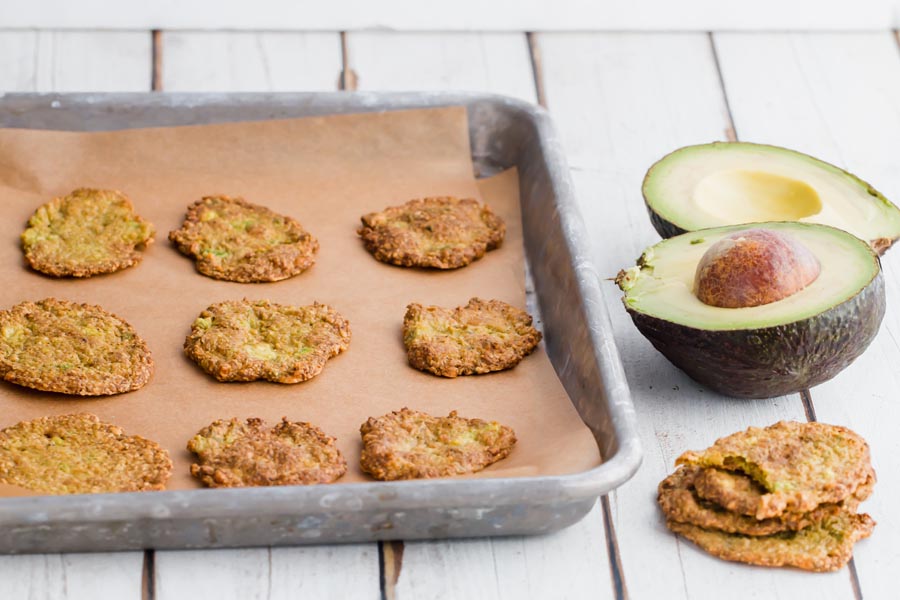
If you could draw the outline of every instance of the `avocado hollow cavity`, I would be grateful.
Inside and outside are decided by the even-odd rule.
[[[814,281],[820,274],[820,263],[809,249],[790,235],[766,229],[751,229],[729,235],[712,245],[702,256],[697,266],[695,278],[695,294],[706,305],[727,308],[746,308],[775,302],[798,292]]]
[[[816,190],[806,182],[765,171],[725,170],[712,173],[699,181],[694,192],[694,200],[699,207],[724,223],[731,222],[747,223],[774,220],[780,221],[799,220],[819,214],[822,209],[822,203]]]
[[[762,398],[797,392],[830,379],[857,358],[874,338],[885,312],[884,286],[878,257],[868,244],[844,231],[828,226],[791,222],[775,222],[712,228],[669,238],[645,250],[635,267],[621,271],[615,281],[624,292],[623,304],[640,332],[674,364],[710,389],[735,397]],[[776,301],[737,309],[706,304],[694,293],[698,266],[713,246],[727,238],[743,237],[760,228],[793,239],[812,254],[820,269],[818,275],[804,287]]]
[[[900,237],[900,210],[868,183],[837,167],[802,153],[774,146],[742,142],[717,142],[681,148],[662,158],[649,169],[643,183],[642,191],[652,223],[662,237],[667,238],[689,231],[752,222],[793,221],[824,224],[843,229],[866,241],[880,254]]]

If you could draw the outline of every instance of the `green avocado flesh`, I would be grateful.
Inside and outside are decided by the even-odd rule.
[[[885,311],[884,285],[878,257],[866,243],[844,231],[828,226],[791,222],[770,222],[714,228],[675,236],[645,250],[637,266],[622,271],[615,281],[624,292],[623,302],[638,329],[667,358],[686,373],[712,389],[731,396],[761,398],[796,392],[830,379],[862,353],[876,335]],[[698,263],[709,248],[718,241],[739,231],[762,228],[788,235],[811,251],[820,264],[820,274],[811,284],[786,298],[767,304],[744,308],[721,308],[704,304],[694,294],[694,281]]]
[[[741,142],[719,142],[682,148],[664,157],[650,168],[643,183],[643,194],[655,228],[664,238],[687,231],[733,224],[768,221],[797,221],[830,225],[845,230],[868,242],[881,253],[900,237],[900,210],[867,183],[834,166],[807,155],[779,147]]]
[[[693,294],[696,265],[709,248],[719,240],[737,231],[759,227],[746,225],[712,229],[670,238],[646,250],[640,261],[641,265],[628,270],[624,302],[628,308],[679,324],[709,330],[722,330],[766,327],[788,323],[816,315],[854,296],[867,286],[880,271],[879,262],[869,247],[845,232],[834,228],[794,223],[766,223],[761,227],[789,234],[810,250],[818,258],[821,270],[817,279],[804,289],[779,301],[749,308],[722,308],[706,305]]]

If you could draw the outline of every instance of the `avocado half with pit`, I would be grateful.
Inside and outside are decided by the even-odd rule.
[[[900,210],[866,182],[835,166],[802,153],[774,146],[742,142],[718,142],[681,148],[662,158],[648,170],[642,186],[644,199],[654,227],[663,238],[690,231],[741,223],[772,221],[795,221],[825,224],[845,230],[868,242],[880,255],[900,237]]]
[[[670,361],[700,383],[722,394],[744,398],[767,398],[801,391],[832,378],[860,355],[875,337],[885,312],[885,293],[879,258],[868,244],[840,229],[822,225],[791,222],[771,222],[712,228],[675,236],[646,249],[634,267],[621,271],[615,281],[624,292],[623,303],[638,329]]]

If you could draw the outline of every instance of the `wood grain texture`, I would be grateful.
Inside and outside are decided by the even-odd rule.
[[[0,2],[0,23],[17,28],[152,28],[172,29],[323,30],[329,31],[379,29],[433,31],[466,30],[545,31],[626,30],[632,31],[683,30],[695,31],[780,29],[785,30],[884,29],[898,24],[898,0],[869,0],[853,3],[836,0],[758,0],[752,3],[724,2],[717,0],[685,0],[676,3],[663,0],[609,0],[602,2],[586,0],[494,0],[460,0],[442,3],[424,3],[413,0],[345,0],[341,2],[312,4],[287,0],[255,0],[250,11],[244,3],[210,0],[142,2],[138,0],[121,0],[113,4],[103,0],[84,0],[74,3],[63,0],[32,0],[28,2]]]
[[[599,502],[581,523],[553,534],[537,537],[492,538],[443,542],[438,541],[406,542],[402,566],[394,597],[399,600],[414,599],[418,600],[462,598],[473,600],[537,598],[571,599],[612,598],[603,532]]]
[[[347,34],[349,61],[356,73],[358,90],[460,90],[481,91],[508,95],[534,102],[536,97],[527,39],[523,33],[446,33],[438,34],[368,32]]]
[[[886,32],[865,34],[715,34],[715,40],[739,138],[780,145],[806,152],[845,168],[873,184],[889,198],[900,200],[900,54],[893,36]],[[861,507],[879,521],[872,538],[858,544],[854,559],[862,593],[867,598],[896,598],[896,567],[900,562],[900,522],[895,517],[897,498],[900,493],[900,438],[897,434],[900,412],[895,390],[900,389],[900,311],[897,304],[900,299],[900,254],[895,247],[882,258],[887,294],[887,312],[880,332],[870,348],[855,363],[832,380],[810,390],[818,421],[848,426],[868,439],[879,480],[872,499]]]
[[[594,235],[594,260],[601,275],[613,276],[618,270],[633,263],[645,247],[659,240],[644,210],[640,189],[644,172],[655,160],[680,146],[724,138],[730,125],[709,40],[705,34],[538,34],[541,49],[549,107],[566,147],[587,228]],[[799,395],[760,401],[726,399],[700,387],[664,359],[635,329],[620,303],[621,294],[610,281],[604,290],[635,404],[645,457],[638,475],[610,495],[613,523],[622,561],[625,585],[630,598],[720,598],[726,581],[729,598],[808,597],[847,598],[852,592],[847,572],[813,577],[796,571],[764,569],[729,563],[710,557],[689,543],[675,538],[666,529],[655,501],[657,483],[673,470],[674,459],[684,450],[705,448],[717,438],[752,425],[766,425],[781,419],[805,420]]]
[[[180,600],[186,598],[214,598],[218,600],[291,600],[298,598],[342,598],[377,599],[380,595],[377,544],[338,545],[290,548],[218,550],[214,551],[169,551],[156,553],[155,600]]]
[[[163,61],[162,72],[163,90],[168,91],[337,91],[341,67],[340,37],[338,33],[264,32],[195,32],[164,32],[162,36]]]
[[[60,31],[18,31],[0,30],[0,91],[42,91],[148,91],[151,84],[151,35],[149,31],[107,32]]]
[[[92,600],[140,600],[143,552],[123,553],[71,554],[22,555],[18,556],[0,556],[0,598],[6,599],[77,600],[88,598]]]

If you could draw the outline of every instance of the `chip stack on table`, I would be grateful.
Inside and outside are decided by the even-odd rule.
[[[763,429],[753,427],[720,439],[705,451],[686,451],[675,462],[682,466],[659,485],[659,502],[670,530],[689,539],[708,552],[723,559],[765,566],[790,566],[813,571],[831,571],[840,569],[850,560],[855,542],[870,535],[875,523],[868,515],[856,513],[858,504],[870,496],[876,479],[866,442],[847,428],[815,422],[803,423],[783,421]]]

